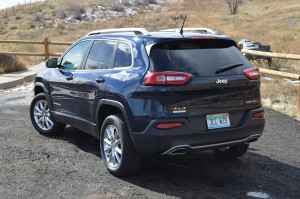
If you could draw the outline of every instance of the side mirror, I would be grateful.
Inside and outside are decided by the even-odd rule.
[[[57,68],[58,67],[57,63],[58,65],[58,59],[56,58],[51,58],[53,59],[48,59],[46,62],[46,67],[49,68]]]

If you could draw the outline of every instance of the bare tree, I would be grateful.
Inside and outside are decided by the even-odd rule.
[[[237,8],[238,10],[239,5],[243,3],[243,0],[224,0],[228,5],[230,9],[230,13],[233,15],[237,13]]]

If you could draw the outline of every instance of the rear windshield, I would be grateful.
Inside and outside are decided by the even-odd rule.
[[[251,66],[250,62],[246,59],[236,47],[234,42],[230,40],[210,39],[201,39],[197,40],[192,39],[186,40],[165,42],[159,43],[153,46],[151,50],[150,57],[150,70],[158,72],[165,71],[171,71],[186,72],[191,74],[197,77],[204,76],[227,75],[240,74],[242,70]],[[230,66],[232,65],[240,65],[237,67],[233,68],[224,71],[218,74],[215,72],[222,67]]]

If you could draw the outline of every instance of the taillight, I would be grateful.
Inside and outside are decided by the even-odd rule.
[[[262,111],[263,112],[259,112],[252,114],[252,118],[264,118],[265,117],[265,113]]]
[[[259,68],[254,67],[252,68],[246,69],[244,70],[244,74],[246,75],[248,79],[253,80],[255,80],[260,78],[260,75]]]
[[[179,85],[187,83],[191,76],[190,74],[177,72],[149,72],[145,77],[145,85]]]
[[[184,125],[180,122],[173,122],[171,123],[161,123],[157,125],[156,124],[156,129],[164,130],[171,129],[179,127],[181,127]]]

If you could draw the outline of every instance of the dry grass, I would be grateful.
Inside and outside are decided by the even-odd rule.
[[[10,72],[26,70],[27,69],[27,65],[26,65],[25,61],[19,58],[17,58],[17,59],[9,64],[0,64],[0,74],[2,74]]]
[[[270,1],[253,0],[241,5],[237,15],[230,15],[227,6],[223,1],[201,0],[187,0],[174,4],[168,6],[169,10],[161,12],[152,12],[141,13],[137,16],[114,18],[108,21],[94,22],[86,24],[72,24],[59,21],[60,16],[55,16],[60,12],[65,11],[65,14],[70,15],[69,10],[70,5],[78,4],[77,0],[48,0],[44,2],[40,2],[16,8],[13,14],[10,8],[8,17],[0,21],[0,39],[19,39],[40,40],[45,37],[49,37],[51,40],[70,41],[74,41],[91,30],[97,29],[117,27],[144,27],[150,30],[154,30],[168,28],[177,28],[181,26],[182,22],[182,16],[188,13],[188,18],[186,23],[186,27],[207,27],[218,30],[220,32],[231,36],[237,41],[243,38],[247,38],[271,45],[271,49],[276,52],[300,54],[300,49],[299,45],[300,37],[300,2],[297,0],[288,0],[284,1],[278,0]],[[99,0],[86,0],[79,5],[83,8],[91,6],[105,6],[109,5],[109,1]],[[49,25],[45,24],[45,20],[56,20],[55,25]],[[41,16],[43,20],[34,21],[34,16]],[[3,10],[0,15],[5,16],[5,12]],[[36,28],[43,26],[42,30]]]
[[[262,102],[265,107],[271,108],[291,116],[294,117],[300,116],[298,112],[297,114],[298,90],[299,84],[293,84],[290,82],[284,79],[280,78],[274,78],[270,79],[268,78],[264,79],[263,77],[261,86]]]
[[[43,38],[48,37],[52,40],[61,41],[74,41],[81,37],[91,30],[108,28],[125,27],[144,27],[150,30],[155,30],[169,28],[177,28],[181,26],[182,22],[182,16],[188,13],[188,18],[186,23],[186,27],[206,27],[214,29],[220,32],[231,36],[237,41],[243,38],[249,38],[265,44],[270,44],[273,52],[291,53],[300,54],[300,4],[299,0],[275,0],[271,1],[252,0],[240,6],[237,15],[230,15],[227,6],[223,1],[211,0],[183,0],[176,4],[168,5],[168,11],[150,13],[152,12],[142,12],[137,16],[115,18],[105,21],[94,22],[86,24],[71,24],[60,20],[62,14],[67,16],[71,15],[70,10],[70,5],[78,4],[78,0],[49,0],[15,7],[13,12],[11,8],[7,9],[8,15],[6,18],[6,10],[0,11],[0,39],[42,40]],[[81,2],[79,6],[83,9],[93,6],[107,6],[112,1],[102,0],[87,0]],[[14,47],[10,47],[0,46],[2,50],[6,50],[19,51],[28,47],[30,51],[35,50],[38,52],[43,51],[43,47],[33,46],[29,47],[27,46],[19,45]],[[50,48],[52,52],[62,52],[67,47],[54,47]],[[50,25],[44,22],[48,20],[56,21]],[[294,70],[300,67],[298,63],[293,64]],[[40,20],[35,20],[38,15]]]

